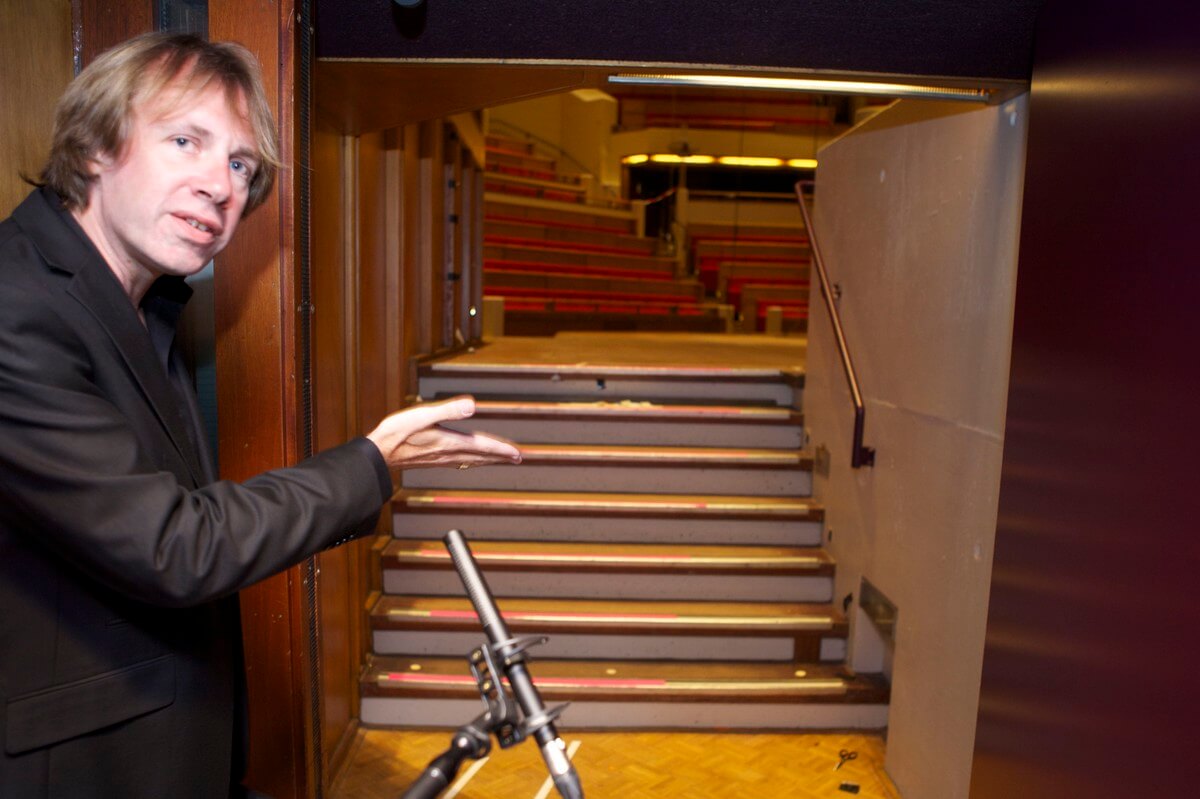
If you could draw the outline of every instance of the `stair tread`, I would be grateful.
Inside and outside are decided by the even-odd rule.
[[[422,489],[401,489],[394,497],[396,506],[410,510],[453,512],[484,510],[490,513],[555,513],[584,515],[607,514],[634,515],[705,516],[728,518],[779,518],[819,520],[823,518],[823,509],[818,503],[790,497],[612,493]]]
[[[526,253],[578,258],[592,257],[599,261],[614,260],[621,260],[654,265],[674,271],[675,265],[675,258],[653,254],[614,252],[582,249],[567,242],[551,240],[529,240],[484,238],[484,257],[491,257],[498,251],[508,253]],[[497,254],[495,257],[512,257]]]
[[[501,375],[512,377],[543,378],[547,375],[565,375],[584,377],[652,377],[658,379],[680,378],[685,379],[719,379],[728,381],[751,380],[758,382],[792,382],[797,378],[804,378],[801,370],[747,367],[678,365],[622,365],[595,363],[498,363],[475,360],[426,362],[419,366],[420,375],[445,375],[466,376],[478,374]]]
[[[606,628],[626,633],[677,630],[726,632],[765,631],[791,633],[803,631],[828,631],[845,633],[845,622],[828,603],[795,603],[554,599],[521,598],[497,600],[497,604],[509,627],[518,632],[531,629]],[[378,628],[405,628],[413,626],[434,626],[472,630],[480,628],[471,602],[466,598],[382,595],[371,612],[372,624]]]
[[[579,182],[577,176],[569,175],[560,175],[557,179],[553,180],[515,175],[488,170],[485,173],[485,181],[489,182],[498,181],[502,183],[509,183],[562,190],[581,194],[586,191],[586,186]]]
[[[598,401],[560,402],[480,400],[476,402],[475,418],[485,417],[490,418],[618,419],[622,421],[689,421],[753,423],[778,423],[801,424],[803,420],[802,414],[794,409],[778,406],[746,406],[666,404],[645,401]]]
[[[806,451],[797,450],[750,448],[602,445],[560,444],[525,444],[521,446],[523,464],[558,464],[676,466],[692,466],[703,467],[716,466],[789,468],[811,470],[814,461]]]
[[[697,663],[654,661],[582,661],[539,659],[535,649],[530,660],[533,679],[545,699],[552,700],[642,700],[730,697],[740,701],[806,697],[848,702],[885,702],[889,691],[881,675],[857,675],[840,665],[775,663]],[[364,695],[385,696],[407,695],[472,696],[479,695],[465,658],[374,656],[363,674]]]
[[[632,237],[633,241],[625,245],[614,243],[604,244],[543,237],[519,236],[485,232],[483,242],[485,246],[542,248],[575,253],[594,253],[598,254],[643,257],[656,257],[650,245],[654,245],[654,240],[645,240]],[[635,242],[647,241],[639,247]]]
[[[709,545],[615,544],[592,542],[476,541],[471,542],[473,554],[482,567],[490,571],[510,569],[544,569],[582,571],[605,571],[665,573],[694,572],[714,573],[831,574],[834,566],[828,555],[819,548]],[[436,540],[392,540],[384,551],[384,565],[450,569],[451,564],[449,553],[441,542]]]
[[[484,202],[493,210],[498,206],[505,206],[509,208],[519,207],[534,212],[543,211],[564,214],[574,217],[590,217],[595,220],[627,222],[630,228],[634,224],[635,216],[631,208],[623,204],[619,207],[562,201],[545,198],[536,198],[488,190],[485,185]]]
[[[499,214],[484,215],[484,230],[485,242],[489,236],[515,235],[536,240],[569,243],[579,243],[580,239],[572,238],[573,234],[579,236],[585,243],[602,241],[616,247],[653,251],[657,249],[657,239],[626,232],[616,232],[605,230],[591,230],[584,226],[575,227],[568,223],[561,224]],[[493,233],[498,229],[508,233]]]

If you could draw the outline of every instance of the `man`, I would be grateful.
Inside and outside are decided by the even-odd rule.
[[[508,442],[482,435],[459,435],[435,425],[473,413],[470,397],[417,407],[391,415],[367,436],[240,484],[214,481],[189,377],[174,344],[174,324],[189,292],[182,280],[200,269],[230,241],[242,216],[266,199],[278,160],[272,122],[252,56],[239,46],[154,34],[133,40],[105,54],[79,76],[60,101],[52,150],[39,187],[0,226],[0,740],[0,797],[221,797],[234,792],[240,776],[240,636],[236,591],[341,540],[367,533],[393,490],[391,474],[407,467],[520,462],[520,452]]]

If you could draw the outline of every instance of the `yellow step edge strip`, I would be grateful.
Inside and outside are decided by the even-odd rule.
[[[500,412],[531,415],[570,415],[591,414],[604,416],[664,418],[691,417],[704,421],[730,419],[734,420],[751,418],[790,421],[794,410],[789,408],[744,408],[733,406],[710,406],[664,405],[626,400],[619,402],[522,402],[476,401],[476,416]]]
[[[793,450],[736,449],[672,447],[666,448],[644,447],[569,445],[544,445],[533,444],[521,446],[522,452],[528,463],[534,464],[538,458],[550,458],[594,461],[599,460],[621,460],[638,461],[679,460],[711,462],[751,462],[775,465],[798,465],[808,458],[804,452]]]
[[[757,566],[768,565],[821,565],[824,561],[820,558],[812,556],[747,557],[737,558],[719,556],[621,555],[580,555],[549,553],[496,553],[481,551],[477,544],[474,556],[479,561],[507,562],[531,560],[560,563],[594,563],[638,565],[651,564]],[[442,561],[450,561],[449,552],[442,550],[403,548],[396,555],[403,557]]]
[[[505,505],[530,509],[545,508],[662,510],[666,511],[677,510],[750,511],[768,515],[772,513],[809,513],[813,507],[803,502],[787,505],[769,503],[738,502],[639,501],[635,500],[624,501],[569,499],[558,500],[503,497],[463,497],[455,495],[448,499],[445,495],[421,496],[408,495],[400,498],[409,505],[440,506],[464,506],[477,505],[486,506]]]
[[[591,364],[586,362],[570,364],[493,363],[443,362],[427,366],[434,372],[494,372],[519,371],[522,375],[534,373],[584,372],[595,373],[650,375],[678,375],[702,377],[722,376],[779,378],[786,373],[779,369],[759,369],[736,367],[651,366]]]
[[[833,619],[828,616],[713,616],[665,614],[649,614],[641,615],[619,614],[519,611],[502,611],[502,615],[510,622],[582,622],[601,625],[634,625],[731,626],[778,628],[784,627],[796,630],[828,630],[833,628]],[[391,608],[386,611],[389,618],[433,618],[452,619],[475,618],[475,614],[471,611],[413,609],[409,608]]]
[[[655,680],[650,679],[629,681],[625,680],[552,678],[534,679],[539,688],[586,690],[604,688],[626,688],[638,691],[659,692],[719,692],[723,691],[754,692],[785,692],[818,695],[844,695],[849,691],[845,681],[840,679],[802,679],[782,681],[701,681]],[[451,688],[474,683],[468,678],[459,678],[448,680],[435,675],[425,678],[421,675],[407,674],[400,675],[380,674],[374,680],[379,685],[439,685]]]

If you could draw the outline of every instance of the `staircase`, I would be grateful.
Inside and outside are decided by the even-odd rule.
[[[371,602],[373,653],[362,675],[362,721],[375,725],[456,727],[478,714],[481,704],[464,658],[484,637],[440,539],[446,529],[463,529],[513,634],[546,634],[550,643],[534,649],[531,670],[547,702],[572,701],[563,725],[594,728],[811,729],[886,727],[888,691],[880,676],[850,674],[845,665],[847,621],[832,601],[834,564],[821,547],[823,510],[810,499],[813,462],[802,448],[801,375],[787,370],[751,367],[507,363],[475,357],[435,361],[421,367],[420,390],[424,398],[474,393],[479,412],[459,428],[485,430],[520,441],[526,458],[522,466],[409,471],[394,504],[394,538],[377,546],[384,591]]]

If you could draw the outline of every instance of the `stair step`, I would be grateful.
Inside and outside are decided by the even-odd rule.
[[[661,274],[673,278],[676,268],[675,260],[665,256],[620,254],[580,250],[557,246],[552,243],[536,244],[485,243],[483,249],[485,263],[540,263],[572,266],[579,270],[585,271],[590,268],[603,268],[642,273],[649,275]]]
[[[855,675],[841,665],[760,663],[699,664],[657,661],[577,661],[540,659],[536,648],[531,650],[530,667],[535,685],[546,701],[593,699],[609,701],[657,701],[695,697],[756,702],[785,701],[869,703],[887,700],[888,688],[881,675]],[[479,697],[465,658],[414,658],[379,656],[372,658],[363,682],[364,696],[404,692],[411,695]]]
[[[548,491],[653,492],[679,493],[683,491],[751,493],[770,496],[809,496],[812,486],[812,456],[801,450],[742,448],[548,444],[521,444],[523,460],[521,466],[499,465],[471,469],[437,468],[404,471],[402,478],[404,488],[438,488],[516,490],[531,484]]]
[[[486,191],[504,191],[511,187],[527,187],[582,196],[586,191],[586,186],[581,183],[577,176],[560,176],[551,180],[535,177],[508,174],[492,171],[485,171],[484,176]]]
[[[530,598],[647,599],[686,599],[696,597],[722,601],[830,602],[834,564],[822,550],[790,547],[757,547],[474,540],[471,547],[496,596]],[[439,540],[391,540],[382,550],[385,593],[461,596],[463,588],[446,549]]]
[[[795,223],[789,225],[762,223],[752,223],[692,222],[687,225],[688,241],[696,241],[713,239],[728,240],[782,242],[798,244],[807,244],[808,238],[800,216],[797,214]]]
[[[656,332],[663,334],[678,334],[685,331],[694,334],[724,334],[730,325],[727,314],[721,314],[716,308],[695,304],[664,305],[634,304],[632,310],[598,299],[574,300],[544,300],[512,298],[504,301],[504,335],[552,337],[569,332],[597,331]]]
[[[484,231],[485,241],[507,238],[523,239],[558,244],[564,246],[599,246],[621,251],[652,255],[656,253],[658,243],[656,239],[635,236],[627,233],[616,233],[601,229],[597,230],[583,225],[557,224],[538,222],[518,217],[510,217],[503,214],[495,214],[484,217]]]
[[[500,364],[458,360],[441,360],[419,365],[419,393],[425,400],[468,393],[479,399],[506,399],[533,395],[540,399],[602,400],[619,401],[695,401],[700,397],[715,404],[746,403],[797,407],[805,376],[799,371],[785,372],[775,369],[673,366],[607,366],[595,364]]]
[[[772,406],[692,405],[626,401],[554,402],[477,400],[475,416],[446,426],[462,431],[486,431],[517,441],[532,443],[612,444],[658,446],[701,446],[797,449],[803,445],[803,415],[792,409]]]
[[[798,728],[881,728],[886,726],[888,687],[881,675],[857,675],[834,665],[751,663],[704,664],[651,661],[569,661],[538,658],[535,647],[529,668],[535,685],[546,704],[571,703],[559,726],[577,727]],[[361,686],[363,721],[378,725],[457,727],[479,710],[479,694],[465,658],[400,657],[374,656],[364,670]]]
[[[552,300],[567,300],[598,295],[597,299],[611,299],[615,301],[656,298],[660,300],[695,304],[703,298],[704,288],[696,281],[676,281],[669,277],[622,276],[613,269],[614,274],[596,273],[560,272],[555,265],[518,265],[512,268],[489,264],[484,269],[484,294],[491,296],[533,296],[539,293]]]
[[[627,659],[658,659],[724,661],[735,651],[741,660],[787,662],[834,661],[844,658],[847,622],[827,604],[686,601],[577,600],[524,598],[501,598],[496,601],[512,635],[538,634],[551,637],[540,653],[547,657]],[[381,595],[370,613],[376,654],[453,656],[469,650],[482,631],[470,601],[465,598]]]
[[[503,234],[495,230],[494,222],[489,224],[483,240],[484,246],[547,248],[565,252],[593,253],[631,257],[655,257],[656,242],[651,239],[630,238],[630,242],[614,243],[595,243],[572,240],[548,239],[544,234],[539,236],[529,235],[529,231],[522,231],[526,235],[510,234]],[[543,227],[541,231],[548,230]]]
[[[556,171],[556,159],[546,156],[536,155],[523,148],[519,149],[499,144],[488,144],[485,148],[485,166],[500,164],[520,166],[547,171]]]
[[[679,292],[672,284],[676,281],[674,273],[665,269],[626,268],[621,266],[588,266],[570,263],[562,263],[546,260],[518,260],[498,258],[487,258],[483,264],[485,276],[491,273],[522,273],[541,276],[563,278],[582,277],[633,280],[643,284],[655,283],[669,287],[661,290]],[[699,281],[687,277],[681,280],[698,289],[693,295],[698,299],[703,296],[703,288]]]
[[[819,545],[824,512],[818,503],[799,498],[684,494],[581,493],[536,491],[405,490],[399,491],[394,500],[393,534],[403,538],[439,538],[449,529],[461,529],[473,537],[496,539],[545,539],[646,543],[749,544],[807,546]]]
[[[522,197],[501,193],[484,191],[484,218],[500,215],[510,218],[519,218],[542,224],[625,234],[634,234],[637,224],[632,212],[627,209],[612,209],[561,203],[529,197]]]
[[[485,136],[485,147],[501,149],[510,152],[528,156],[533,154],[534,143],[526,139],[518,138],[501,134],[488,132]]]

